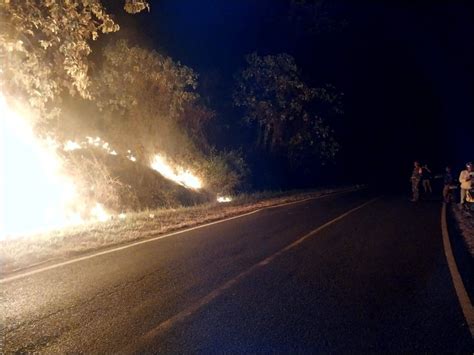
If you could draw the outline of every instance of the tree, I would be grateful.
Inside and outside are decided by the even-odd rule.
[[[174,156],[195,150],[193,139],[189,135],[196,126],[192,124],[186,125],[182,122],[187,112],[199,110],[197,106],[198,95],[196,91],[197,83],[197,74],[191,69],[155,51],[131,45],[126,40],[121,40],[104,48],[102,65],[93,77],[93,87],[97,105],[101,112],[99,118],[103,131],[108,133],[110,138],[116,146],[125,144],[127,149],[133,149],[144,161],[158,151],[165,151]],[[204,114],[196,115],[196,119],[205,119]],[[184,127],[190,127],[189,133]],[[187,118],[192,119],[188,113]]]
[[[44,114],[55,112],[53,102],[65,90],[72,95],[76,94],[86,98],[90,98],[89,86],[90,88],[88,57],[91,52],[90,41],[97,39],[100,33],[116,32],[119,28],[100,0],[0,0],[1,29],[0,34],[0,90],[5,93],[24,98],[31,106]],[[124,9],[130,13],[136,13],[148,8],[147,0],[124,0]]]
[[[337,93],[334,87],[328,85],[324,87],[315,89],[310,87],[302,81],[300,72],[293,57],[287,54],[270,55],[261,57],[254,52],[246,57],[247,65],[237,76],[237,82],[233,97],[235,106],[243,108],[244,114],[244,121],[257,127],[257,143],[266,150],[283,152],[288,158],[299,159],[308,154],[320,157],[323,161],[332,159],[338,150],[338,146],[326,121],[329,117],[342,113],[342,94]]]
[[[249,174],[249,170],[241,151],[233,150],[220,152],[213,148],[212,148],[207,155],[205,160],[200,169],[201,173],[205,178],[206,184],[215,192],[223,195],[232,194],[243,190],[245,181]]]
[[[126,41],[121,40],[104,48],[102,65],[92,77],[92,86],[96,104],[101,111],[94,126],[99,127],[115,147],[123,150],[132,149],[139,160],[146,163],[157,153],[165,154],[177,162],[183,161],[188,162],[187,167],[200,174],[206,183],[206,189],[220,193],[230,193],[239,187],[246,176],[246,166],[240,153],[235,151],[219,152],[208,144],[204,130],[207,123],[216,115],[202,103],[196,89],[198,84],[197,75],[193,70],[155,51],[131,45]]]
[[[242,174],[231,170],[232,164],[244,164],[234,152],[220,154],[207,144],[204,132],[204,125],[215,116],[200,100],[196,90],[198,76],[193,70],[155,51],[149,50],[120,41],[103,48],[103,61],[90,60],[91,42],[97,39],[100,34],[118,31],[119,27],[100,0],[0,0],[0,93],[20,99],[38,112],[35,116],[42,119],[35,126],[43,128],[43,132],[61,142],[74,138],[82,140],[88,135],[97,134],[112,145],[122,157],[129,148],[138,159],[136,165],[121,157],[115,157],[133,165],[133,169],[125,165],[124,171],[133,175],[132,179],[142,181],[154,171],[142,167],[148,164],[155,153],[164,153],[179,165],[181,163],[194,172],[200,172],[211,181],[206,183],[206,189],[213,191],[230,191],[238,184]],[[81,172],[91,176],[95,183],[92,187],[103,186],[104,196],[94,196],[100,201],[113,196],[112,174],[107,170],[108,159],[97,160],[93,148],[86,152],[78,152],[78,157],[72,165]],[[125,12],[136,13],[148,8],[147,0],[123,0]],[[71,161],[73,153],[63,153],[64,158]],[[117,204],[117,201],[103,201],[108,204]],[[164,193],[177,193],[164,188]],[[59,116],[59,109],[68,114]]]

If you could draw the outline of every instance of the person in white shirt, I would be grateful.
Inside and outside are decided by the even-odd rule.
[[[472,179],[474,175],[473,170],[473,166],[471,162],[470,162],[466,164],[466,169],[460,172],[459,181],[461,183],[460,190],[460,203],[462,206],[465,202],[467,191],[471,189],[472,185]]]

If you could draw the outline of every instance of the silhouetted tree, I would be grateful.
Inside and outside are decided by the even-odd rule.
[[[87,58],[91,52],[90,41],[97,39],[100,33],[109,33],[119,30],[119,26],[107,11],[100,0],[0,0],[0,66],[0,91],[24,98],[32,108],[38,109],[44,114],[45,112],[54,113],[50,104],[65,90],[71,94],[77,94],[85,98],[90,98],[89,88],[90,84],[88,73],[89,66]],[[147,0],[124,0],[124,9],[130,13],[136,13],[148,8]]]
[[[333,136],[332,131],[325,120],[333,115],[342,113],[342,94],[338,93],[332,85],[314,89],[305,84],[293,57],[287,54],[270,55],[261,57],[254,52],[246,57],[247,65],[237,76],[237,82],[233,97],[235,106],[243,108],[244,114],[244,121],[255,126],[258,132],[257,137],[257,142],[260,147],[272,151],[278,150],[293,159],[299,159],[307,155],[317,156],[324,161],[332,159],[338,150],[338,145]]]

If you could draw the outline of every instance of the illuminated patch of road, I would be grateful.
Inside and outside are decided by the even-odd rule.
[[[240,218],[260,212],[264,210],[286,206],[305,202],[311,200],[316,200],[328,197],[336,196],[342,194],[361,190],[361,188],[350,188],[342,191],[331,193],[316,197],[312,197],[290,202],[287,202],[257,209],[253,211],[219,220],[201,225],[163,235],[158,236],[128,244],[123,246],[117,247],[83,256],[75,258],[62,262],[27,271],[25,271],[0,279],[0,284],[4,284],[10,282],[54,269],[86,260],[115,252],[134,247],[139,245],[182,234],[187,232],[232,220]],[[143,237],[155,235],[160,233],[160,230],[154,230],[143,233]],[[149,218],[153,218],[151,214]]]
[[[306,234],[277,252],[262,260],[223,284],[208,294],[180,312],[156,326],[143,336],[140,341],[144,347],[145,345],[163,332],[171,328],[176,324],[182,322],[187,318],[195,313],[221,295],[228,289],[232,287],[257,270],[271,263],[273,260],[299,245],[309,238],[351,214],[378,200],[379,196],[358,206],[344,213]]]

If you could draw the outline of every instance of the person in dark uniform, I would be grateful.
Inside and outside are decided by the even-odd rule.
[[[427,164],[424,164],[422,168],[422,184],[424,191],[424,192],[426,195],[429,191],[430,195],[432,192],[431,183],[432,173]]]
[[[422,173],[422,169],[419,162],[415,160],[414,165],[414,166],[410,180],[411,181],[412,189],[412,197],[411,201],[416,203],[419,199],[419,186],[421,179]]]
[[[445,169],[445,173],[443,179],[444,179],[443,196],[444,202],[447,203],[451,202],[451,201],[453,197],[451,191],[453,183],[453,177],[451,171],[451,169],[448,165]]]

